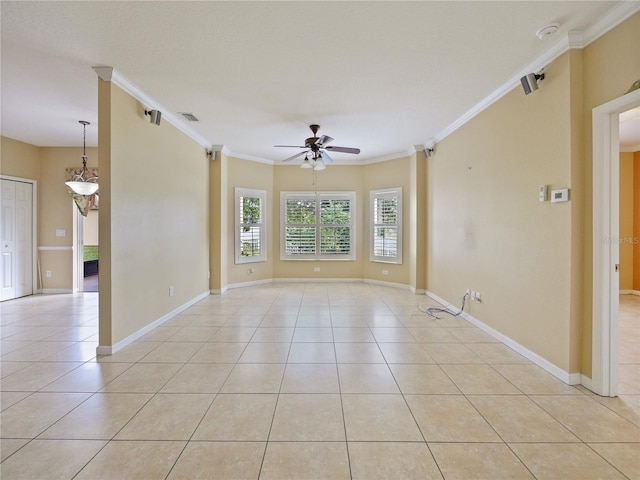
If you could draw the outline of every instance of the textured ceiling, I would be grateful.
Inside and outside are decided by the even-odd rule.
[[[549,50],[566,40],[568,31],[584,31],[621,3],[598,1],[537,2],[420,2],[341,2],[186,2],[2,2],[2,135],[41,146],[66,146],[82,144],[80,119],[92,122],[87,132],[89,145],[97,142],[97,77],[91,66],[108,65],[165,109],[165,113],[192,112],[201,122],[188,124],[200,137],[233,153],[274,161],[290,156],[295,151],[273,148],[273,144],[299,144],[310,135],[309,123],[321,124],[320,133],[335,137],[335,145],[361,147],[360,159],[376,159],[399,154],[433,139],[507,82],[517,85],[517,76]],[[539,41],[534,32],[553,21],[561,24],[558,32]],[[336,162],[351,160],[352,155],[333,153]]]

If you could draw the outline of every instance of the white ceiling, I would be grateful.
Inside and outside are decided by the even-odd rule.
[[[73,146],[82,144],[82,129],[77,120],[91,121],[86,135],[89,146],[97,143],[97,77],[91,66],[109,65],[147,96],[168,115],[191,111],[201,122],[185,124],[210,144],[224,145],[230,153],[278,162],[296,151],[274,148],[274,144],[299,144],[310,135],[309,123],[321,124],[320,133],[334,137],[336,145],[362,148],[360,159],[377,159],[397,155],[441,137],[457,120],[498,90],[517,86],[519,77],[555,50],[567,44],[568,32],[587,32],[633,2],[597,1],[391,2],[276,2],[214,1],[192,2],[51,2],[1,2],[2,30],[2,135],[40,146]],[[561,24],[558,33],[539,40],[534,32],[553,21]],[[336,162],[352,160],[352,155],[334,153]]]

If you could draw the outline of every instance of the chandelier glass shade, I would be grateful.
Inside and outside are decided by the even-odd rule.
[[[65,182],[66,184],[74,193],[87,196],[95,194],[99,188],[97,176],[91,176],[87,168],[86,141],[86,126],[90,124],[88,121],[83,121],[79,121],[83,126],[84,135],[83,136],[83,153],[82,157],[83,165],[82,169],[79,173],[74,175],[70,181]]]

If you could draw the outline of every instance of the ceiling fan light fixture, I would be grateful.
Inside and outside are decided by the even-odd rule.
[[[320,159],[315,162],[314,170],[320,171],[321,170],[325,170],[326,168],[326,166],[323,160],[321,159]]]
[[[309,160],[307,156],[305,156],[305,158],[302,163],[300,167],[304,169],[308,169],[313,168],[313,166]]]

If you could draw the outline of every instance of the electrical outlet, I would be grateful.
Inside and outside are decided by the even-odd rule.
[[[169,297],[174,296],[174,288],[175,287],[171,286],[169,288]]]
[[[249,268],[247,272],[248,275],[250,275],[254,273],[254,269],[253,268]]]
[[[389,270],[387,269],[383,269],[382,272],[383,275],[387,275],[389,274]]]
[[[320,267],[314,267],[313,271],[316,272],[320,272]]]
[[[52,272],[51,270],[47,270],[45,275],[46,275],[47,278],[51,278],[52,276]]]
[[[475,294],[474,300],[479,303],[481,302],[481,293],[476,291]]]

